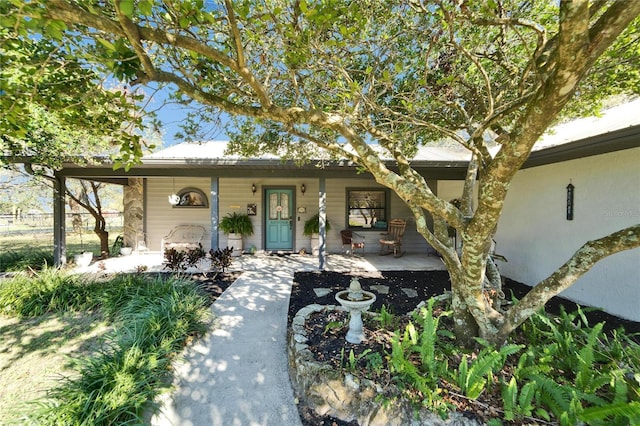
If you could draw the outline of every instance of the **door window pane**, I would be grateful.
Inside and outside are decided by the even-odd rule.
[[[278,194],[276,193],[271,193],[269,197],[269,219],[272,220],[277,220],[278,218],[278,208],[277,210],[278,204]]]
[[[282,208],[281,213],[281,219],[283,220],[287,220],[290,218],[289,205],[289,194],[285,193],[281,193],[281,204],[280,204]]]

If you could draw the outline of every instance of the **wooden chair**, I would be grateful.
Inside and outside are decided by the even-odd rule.
[[[379,240],[381,247],[380,255],[387,255],[393,252],[395,258],[400,257],[405,253],[401,249],[402,238],[404,234],[406,226],[406,220],[402,219],[394,219],[389,222],[388,230],[387,233],[380,234],[384,236]]]
[[[342,241],[343,253],[346,253],[347,251],[346,247],[348,246],[350,250],[350,254],[353,255],[357,249],[361,249],[364,256],[365,242],[365,237],[350,230],[342,230],[340,232]]]

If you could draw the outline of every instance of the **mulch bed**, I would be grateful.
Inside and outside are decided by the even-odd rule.
[[[339,305],[334,296],[336,292],[347,289],[352,278],[357,276],[364,290],[369,290],[371,285],[384,285],[389,286],[389,294],[385,295],[376,294],[377,298],[370,310],[377,311],[384,305],[394,314],[401,315],[412,311],[421,302],[451,289],[448,273],[444,271],[389,271],[377,273],[365,273],[354,275],[335,272],[324,271],[320,272],[299,272],[295,274],[288,314],[290,322],[301,307],[315,303],[323,305]],[[605,322],[605,332],[622,326],[630,334],[640,333],[640,322],[629,321],[596,309],[589,309],[585,314],[590,324]],[[520,300],[532,287],[507,278],[503,288],[507,300],[511,300],[512,296]],[[569,312],[575,311],[579,307],[576,303],[561,297],[554,297],[546,305],[547,312],[554,314],[560,314],[562,307]],[[331,290],[330,294],[318,298],[314,292],[313,288],[326,288]],[[410,298],[400,289],[410,288],[417,292],[417,297]]]
[[[210,273],[200,274],[194,274],[190,276],[190,279],[194,281],[200,289],[206,293],[211,304],[241,275],[241,272],[236,271],[232,272],[228,272],[217,274]]]
[[[356,275],[364,290],[371,290],[371,286],[384,285],[389,287],[389,294],[385,295],[376,293],[376,300],[370,310],[379,312],[383,305],[392,313],[400,315],[413,311],[419,303],[450,289],[450,283],[447,271],[390,271],[378,273],[360,273]],[[338,305],[334,295],[339,291],[347,289],[354,275],[343,273],[321,271],[323,272],[299,272],[295,273],[288,313],[289,324],[300,309],[311,304]],[[345,341],[344,330],[328,331],[332,338],[327,338],[327,323],[346,321],[347,313],[332,312],[329,319],[326,314],[314,314],[309,317],[306,325],[309,339],[308,343],[316,359],[334,363],[343,354],[348,354],[351,350],[357,356],[367,349],[378,351],[383,349],[375,347],[376,337],[366,330],[368,344],[354,345]],[[605,322],[604,330],[608,331],[622,327],[630,334],[635,334],[636,339],[640,339],[640,323],[622,319],[602,311],[583,307],[590,326],[600,322]],[[303,425],[357,426],[357,422],[347,422],[328,416],[319,416],[310,408],[300,404],[299,410]],[[530,287],[507,278],[503,290],[508,300],[514,298],[519,299],[529,291]],[[555,297],[546,304],[547,313],[559,314],[563,308],[569,312],[576,310],[579,305],[560,297]],[[313,289],[324,288],[332,290],[329,294],[318,298]],[[408,297],[402,288],[415,290],[417,297]],[[462,405],[459,410],[463,411],[467,408]]]

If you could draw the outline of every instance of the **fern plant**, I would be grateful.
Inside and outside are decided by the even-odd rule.
[[[535,407],[534,404],[534,398],[536,390],[536,386],[535,382],[528,382],[519,390],[515,377],[512,377],[508,384],[502,386],[502,392],[504,415],[504,420],[519,420],[532,415]]]
[[[499,350],[489,346],[482,349],[476,358],[469,365],[467,354],[463,356],[455,376],[459,388],[469,399],[477,399],[485,388],[489,381],[495,371],[502,369],[506,360],[507,356],[514,354],[521,350],[525,346],[521,345],[510,344],[502,346]]]
[[[412,362],[411,358],[417,345],[419,334],[411,322],[406,326],[403,334],[395,333],[394,337],[391,342],[392,346],[391,356],[389,358],[389,368],[395,382],[401,389],[406,388],[412,388],[416,390],[418,394],[422,395],[422,401],[413,401],[418,404],[438,412],[442,415],[448,410],[447,404],[443,402],[442,390],[439,386],[437,376],[422,373],[418,367]],[[411,395],[417,394],[412,392]]]
[[[435,301],[433,298],[428,301],[426,308],[421,308],[420,312],[421,324],[423,329],[420,337],[420,344],[417,348],[420,355],[422,365],[430,375],[437,375],[438,361],[436,355],[437,333],[440,317],[433,317],[433,308]]]
[[[640,401],[633,401],[631,402],[623,402],[599,406],[590,407],[583,410],[579,417],[580,420],[589,424],[596,425],[621,424],[637,425],[640,424]],[[626,419],[628,423],[623,420],[623,423],[614,420]]]
[[[396,321],[396,318],[386,305],[382,305],[379,315],[376,316],[376,320],[379,322],[381,328],[387,329],[393,326]]]

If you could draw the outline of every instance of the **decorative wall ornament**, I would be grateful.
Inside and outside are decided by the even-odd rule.
[[[180,196],[179,196],[175,193],[168,196],[168,201],[170,205],[175,206],[180,202]]]
[[[175,206],[180,202],[180,198],[178,194],[176,194],[175,187],[175,178],[172,178],[173,184],[172,186],[173,190],[172,194],[168,196],[168,201],[170,205]]]
[[[196,208],[206,208],[209,206],[207,198],[203,191],[197,188],[191,187],[182,189],[177,193],[169,197],[177,197],[177,201],[174,205],[175,199],[169,201],[174,207],[179,208],[187,207]]]
[[[569,185],[566,187],[567,191],[566,212],[566,220],[573,220],[574,210],[574,188],[575,188],[570,181]]]

